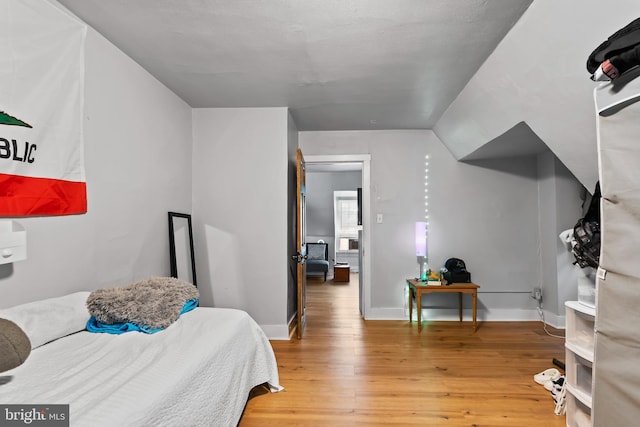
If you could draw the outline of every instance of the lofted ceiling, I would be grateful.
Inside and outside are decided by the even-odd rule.
[[[471,78],[529,6],[533,0],[135,0],[57,0],[136,61],[192,107],[289,107],[299,130],[431,129]]]

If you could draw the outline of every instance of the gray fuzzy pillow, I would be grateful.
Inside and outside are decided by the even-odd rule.
[[[180,312],[187,301],[198,299],[199,295],[197,288],[191,284],[175,278],[167,277],[153,277],[122,287],[114,287],[97,290],[91,293],[87,300],[87,306],[89,313],[99,321],[106,324],[130,323],[151,328],[165,328],[178,319]]]
[[[0,318],[0,373],[14,368],[22,364],[27,358],[31,351],[31,342],[23,330],[16,324],[9,320]]]

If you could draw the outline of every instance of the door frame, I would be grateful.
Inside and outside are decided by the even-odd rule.
[[[306,165],[317,163],[362,163],[362,205],[363,213],[362,220],[363,224],[362,241],[362,263],[359,267],[360,272],[363,276],[363,282],[362,297],[363,301],[359,301],[359,304],[362,308],[362,316],[366,320],[368,315],[371,311],[371,231],[372,224],[371,219],[371,174],[370,170],[371,166],[371,155],[367,154],[346,154],[341,155],[304,155]]]

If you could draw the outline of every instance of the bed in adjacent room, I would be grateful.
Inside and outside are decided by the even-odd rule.
[[[69,404],[71,426],[152,426],[201,425],[234,426],[239,422],[250,391],[253,387],[264,384],[274,391],[280,390],[276,360],[271,346],[259,325],[243,310],[199,307],[183,314],[166,329],[150,334],[135,332],[120,334],[92,333],[80,326],[90,318],[84,303],[89,293],[82,292],[63,297],[40,301],[0,311],[0,317],[7,318],[20,325],[30,339],[33,348],[23,364],[0,375],[0,404]],[[20,312],[20,307],[26,307],[26,312]]]

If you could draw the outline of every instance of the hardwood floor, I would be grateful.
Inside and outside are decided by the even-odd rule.
[[[357,278],[348,283],[325,282],[309,279],[307,305],[308,323],[303,340],[272,341],[279,367],[280,381],[285,390],[274,395],[256,387],[247,405],[239,426],[374,426],[378,425],[451,426],[565,426],[565,417],[554,415],[555,404],[549,392],[533,381],[533,375],[553,366],[552,359],[564,360],[564,340],[545,335],[541,322],[480,322],[476,334],[472,331],[471,322],[425,322],[422,332],[407,321],[363,321],[358,311]],[[550,332],[562,335],[563,331],[550,328]]]

